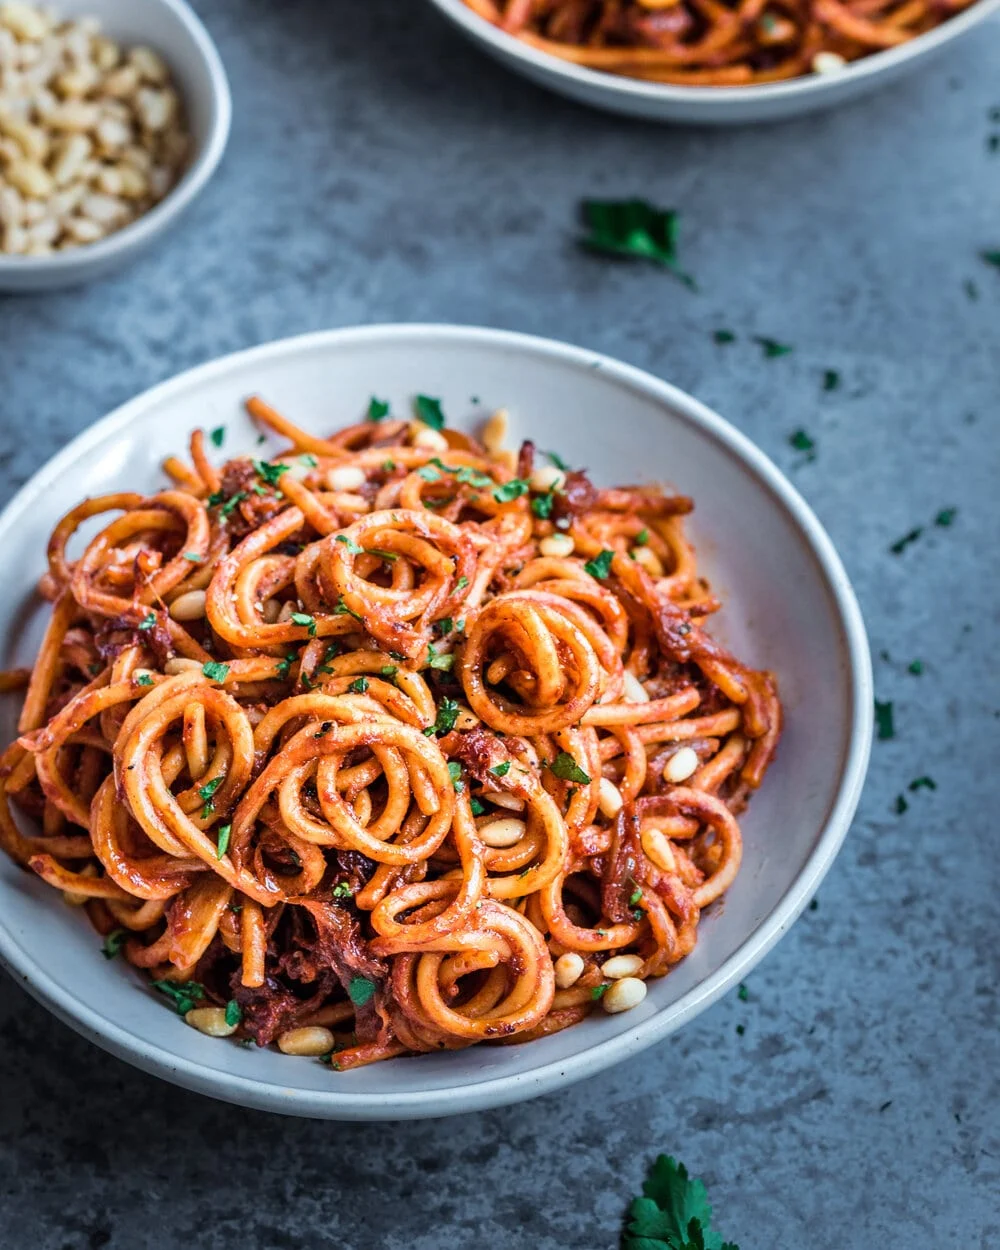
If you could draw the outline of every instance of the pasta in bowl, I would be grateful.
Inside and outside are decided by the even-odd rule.
[[[22,867],[0,866],[0,950],[36,994],[118,1053],[191,1086],[255,1105],[340,1117],[434,1114],[507,1100],[578,1076],[603,1048],[646,1044],[713,996],[767,946],[817,881],[863,768],[864,734],[843,741],[850,784],[786,735],[777,756],[825,806],[811,838],[761,881],[761,834],[790,783],[767,776],[783,722],[772,668],[786,685],[785,662],[746,664],[735,656],[760,647],[712,620],[719,606],[691,540],[691,498],[656,484],[605,487],[528,398],[557,380],[630,403],[621,365],[516,337],[430,329],[423,332],[464,378],[474,358],[493,389],[512,352],[524,354],[524,376],[510,382],[516,430],[508,451],[485,412],[434,428],[461,406],[453,387],[433,387],[441,403],[386,386],[393,403],[353,398],[362,421],[332,435],[302,396],[343,389],[343,374],[423,335],[411,327],[322,337],[259,355],[263,393],[278,397],[296,359],[305,365],[284,415],[258,399],[237,415],[245,368],[217,365],[226,400],[206,378],[197,407],[224,414],[226,424],[193,434],[186,456],[171,455],[176,427],[153,400],[123,462],[111,430],[75,462],[74,494],[97,482],[145,488],[94,496],[52,518],[40,643],[20,641],[4,686],[28,682],[14,742],[2,758],[3,846]],[[824,723],[840,724],[839,694],[818,692]],[[788,663],[793,719],[804,679],[794,657]],[[165,487],[149,457],[155,447],[173,482]],[[693,470],[697,496],[712,480]]]

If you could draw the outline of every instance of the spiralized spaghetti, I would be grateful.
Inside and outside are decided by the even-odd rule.
[[[307,1054],[324,1048],[340,1070],[407,1053],[535,1038],[576,1023],[596,1009],[626,1010],[695,946],[700,915],[734,883],[742,855],[738,816],[773,758],[782,725],[774,678],[744,666],[705,632],[704,621],[717,607],[683,529],[691,500],[650,487],[595,489],[584,472],[557,468],[525,442],[518,456],[470,437],[387,416],[315,438],[255,398],[247,407],[262,429],[291,443],[267,461],[238,456],[217,467],[203,431],[192,434],[189,461],[166,461],[173,486],[149,497],[129,490],[81,502],[54,528],[41,590],[53,609],[34,669],[0,676],[0,691],[27,686],[17,739],[0,758],[0,846],[87,912],[106,947],[146,973],[199,1028]],[[67,546],[84,524],[103,526],[72,559]],[[11,802],[34,822],[28,833],[15,822]]]
[[[975,0],[464,0],[475,13],[537,49],[586,68],[653,81],[695,86],[741,86],[779,81],[816,71],[826,72],[848,62],[903,43],[935,27],[971,5]]]

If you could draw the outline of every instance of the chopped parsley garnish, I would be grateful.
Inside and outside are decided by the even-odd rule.
[[[202,812],[202,818],[206,819],[214,812],[215,808],[213,797],[215,793],[221,785],[224,777],[220,776],[210,780],[202,786],[197,789],[198,796],[202,799],[204,804]]]
[[[442,476],[439,470],[429,463],[422,466],[416,470],[416,474],[424,480],[430,483],[439,482]]]
[[[587,200],[582,203],[582,214],[589,233],[579,238],[580,245],[589,251],[623,258],[647,260],[665,267],[691,289],[695,288],[694,280],[680,269],[678,257],[679,215],[673,209],[662,210],[640,199],[622,201]]]
[[[277,486],[282,475],[289,471],[290,466],[280,463],[275,463],[258,460],[253,460],[252,464],[256,472],[265,482],[273,487]]]
[[[556,488],[554,487],[544,494],[535,496],[531,501],[531,508],[533,513],[541,519],[548,520],[551,516],[555,501],[556,493]]]
[[[183,558],[188,561],[194,563],[203,563],[203,557],[195,552],[183,552]]]
[[[359,621],[362,621],[362,616],[347,606],[342,595],[341,595],[334,610],[334,615],[350,615]]]
[[[213,429],[210,433],[209,437],[212,444],[217,448],[221,448],[224,442],[226,430],[224,426],[220,426]]]
[[[644,546],[648,544],[650,532],[648,528],[644,528],[633,538],[633,544],[636,546]]]
[[[592,987],[590,992],[592,1000],[596,1001],[601,999],[610,986],[610,983],[602,983],[602,984]]]
[[[117,928],[108,933],[105,938],[101,948],[103,956],[109,960],[115,958],[120,952],[124,944],[128,937],[128,931],[122,928]]]
[[[877,727],[877,736],[879,740],[888,740],[894,738],[895,734],[894,724],[893,705],[892,701],[882,702],[876,699],[874,704]]]
[[[909,805],[905,797],[900,793],[896,798],[894,806],[895,813],[901,815],[907,811]]]
[[[433,628],[437,630],[442,636],[446,635],[452,632],[454,628],[454,622],[452,617],[446,617],[439,620],[433,624]]]
[[[367,677],[361,676],[351,682],[348,688],[352,693],[362,694],[366,693],[369,687]]]
[[[392,459],[388,459],[382,463],[381,468],[384,472],[389,473],[394,471],[396,467],[395,463]]]
[[[442,654],[437,652],[433,644],[428,644],[428,666],[432,669],[443,671],[450,671],[453,666],[455,658],[453,654]]]
[[[226,853],[229,844],[232,828],[231,823],[222,826],[218,829],[216,853],[216,859],[221,860]]]
[[[969,300],[974,302],[979,300],[980,296],[979,288],[976,282],[971,279],[965,279],[963,283],[963,288]]]
[[[829,369],[824,371],[823,378],[823,386],[822,388],[824,392],[832,392],[839,388],[841,380],[841,376],[839,371]]]
[[[763,351],[765,358],[776,358],[789,354],[794,350],[792,346],[780,342],[772,338],[761,336],[754,336],[754,341],[760,345]]]
[[[243,1015],[242,1010],[238,1002],[231,998],[227,1003],[225,1009],[225,1022],[228,1027],[235,1027],[240,1024]]]
[[[922,661],[918,659],[914,659],[908,666],[908,672],[914,675],[922,675],[924,671],[924,665]]]
[[[490,768],[489,771],[496,777],[501,778],[505,776],[509,773],[511,766],[511,762],[506,760]]]
[[[348,882],[340,882],[332,889],[332,897],[339,899],[349,899],[353,897],[353,891]]]
[[[487,809],[483,803],[476,797],[472,797],[470,800],[470,805],[473,816],[483,815]]]
[[[917,541],[923,533],[923,527],[915,527],[907,533],[890,545],[889,550],[892,554],[899,555],[911,544]]]
[[[168,998],[179,1015],[185,1015],[196,1007],[198,1003],[203,1001],[205,997],[205,989],[198,983],[193,981],[176,983],[168,981],[159,980],[151,982],[152,986]]]
[[[437,431],[441,431],[445,425],[445,418],[440,400],[423,395],[417,395],[415,401],[415,407],[417,418],[422,422]]]
[[[462,793],[465,788],[465,784],[462,778],[462,771],[461,764],[457,761],[452,760],[448,762],[447,768],[453,785],[454,790],[458,793]]]
[[[614,554],[612,550],[604,549],[597,556],[583,564],[584,571],[599,580],[606,579],[609,574]]]
[[[947,527],[951,526],[957,513],[957,508],[952,507],[939,511],[935,518],[934,524],[939,527]]]
[[[743,983],[741,983],[738,988],[738,997],[741,1002],[747,1002],[749,998],[749,992],[747,986]]]
[[[736,335],[732,332],[726,329],[719,329],[714,332],[713,337],[715,342],[720,345],[725,345],[733,343],[736,339]]]
[[[982,259],[989,264],[1000,269],[1000,250],[989,250],[982,253]]]
[[[367,420],[374,422],[378,422],[384,419],[390,413],[390,406],[389,402],[380,400],[372,396],[369,402],[367,413]]]
[[[579,766],[573,756],[566,752],[560,752],[548,766],[557,778],[562,780],[574,782],[583,785],[591,784],[591,778]]]
[[[215,661],[209,661],[202,665],[202,674],[209,679],[220,683],[224,682],[230,670],[230,665]]]
[[[380,672],[382,676],[390,679],[395,677],[398,672],[398,668],[393,665],[386,665],[381,668]]]
[[[815,442],[805,430],[799,429],[789,436],[789,443],[795,450],[805,452],[811,452],[815,450]]]
[[[300,612],[295,612],[290,617],[291,623],[297,626],[307,628],[308,637],[316,637],[316,623],[314,617],[308,614]]]
[[[288,677],[291,665],[298,657],[295,653],[290,653],[276,663],[276,667],[278,674],[282,677]]]
[[[348,987],[348,994],[352,1003],[358,1007],[364,1006],[374,997],[376,990],[376,984],[363,976],[353,976]]]
[[[141,631],[148,631],[154,628],[157,619],[155,611],[150,611],[136,627]]]
[[[154,685],[154,679],[149,673],[141,673],[136,679],[137,684],[144,687],[150,687]]]
[[[237,492],[224,502],[220,508],[220,516],[225,517],[229,517],[239,503],[247,497],[247,492],[242,490]]]
[[[643,896],[641,888],[637,887],[629,898],[629,905],[634,907],[641,901]]]
[[[552,465],[563,472],[569,472],[569,466],[558,454],[553,451],[544,452]]]
[[[937,789],[937,784],[930,776],[922,776],[911,781],[908,788],[912,793],[922,789],[933,791]]]
[[[316,457],[310,453],[305,453],[298,456],[299,463],[308,468],[314,468],[318,466],[318,461]]]
[[[390,552],[382,549],[372,548],[365,553],[390,563],[394,562],[399,558],[397,553]]]
[[[494,499],[500,503],[510,502],[529,492],[529,482],[524,479],[515,478],[508,482],[494,488],[492,492]]]
[[[457,579],[454,587],[458,590],[463,589],[469,585],[469,579],[464,574]]]
[[[364,549],[356,544],[349,536],[342,534],[337,536],[336,541],[344,545],[347,549],[349,553],[355,555],[363,553]]]
[[[459,713],[459,706],[457,701],[444,697],[438,707],[435,724],[423,733],[428,736],[432,733],[442,737],[453,730]]]

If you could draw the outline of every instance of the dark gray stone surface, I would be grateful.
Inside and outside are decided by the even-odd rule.
[[[715,133],[657,128],[584,111],[533,89],[475,54],[423,4],[386,0],[201,0],[232,77],[237,115],[223,170],[177,234],[129,272],[81,292],[0,300],[0,500],[87,423],[153,382],[220,353],[295,332],[358,322],[430,319],[490,324],[561,336],[653,369],[717,407],[791,471],[839,545],[869,622],[881,698],[895,701],[898,738],[877,744],[861,813],[818,902],[749,981],[749,1002],[723,1001],[674,1039],[607,1074],[535,1103],[444,1122],[363,1127],[289,1121],[215,1104],[142,1075],[91,1047],[0,978],[0,1246],[5,1250],[229,1250],[340,1246],[353,1250],[436,1250],[440,1246],[588,1250],[615,1247],[623,1206],[656,1151],[671,1151],[706,1179],[723,1229],[746,1250],[995,1249],[1000,1243],[999,875],[993,812],[1000,693],[995,655],[1000,278],[978,255],[1000,245],[1000,156],[987,152],[988,109],[1000,105],[1000,29],[995,22],[919,77],[838,113],[772,128]],[[702,288],[694,295],[656,269],[610,266],[573,247],[575,202],[588,195],[642,195],[683,210],[683,258]],[[801,426],[817,440],[816,461],[804,465],[787,440]],[[894,797],[924,773],[937,781],[895,815]],[[794,354],[766,361],[752,334],[792,343]],[[925,533],[899,557],[887,547],[914,525]],[[841,389],[821,392],[823,370],[841,371]],[[933,526],[939,508],[958,505],[951,528]],[[721,326],[740,335],[728,348],[711,340]]]

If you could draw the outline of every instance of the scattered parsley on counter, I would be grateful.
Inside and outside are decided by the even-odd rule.
[[[634,1198],[629,1206],[628,1220],[621,1244],[623,1250],[739,1250],[737,1244],[723,1241],[721,1235],[711,1229],[712,1212],[702,1180],[690,1178],[685,1166],[669,1156],[660,1155],[653,1164],[643,1185],[643,1196]]]
[[[570,781],[583,785],[591,784],[591,778],[585,773],[572,756],[566,752],[560,752],[554,761],[548,765],[555,776],[561,780]]]
[[[367,413],[367,420],[374,422],[378,422],[382,420],[389,414],[390,408],[390,404],[386,401],[380,400],[372,396],[369,402]]]
[[[747,1002],[749,999],[749,992],[747,987],[744,983],[740,983],[738,990],[738,997],[741,1002]]]
[[[963,284],[964,291],[969,300],[975,302],[980,298],[980,294],[978,286],[972,279],[966,279]]]
[[[423,395],[417,395],[415,401],[415,410],[418,419],[434,430],[441,431],[445,425],[445,418],[440,400]]]
[[[954,520],[958,509],[953,507],[940,510],[934,520],[935,525],[939,527],[950,527]]]
[[[128,936],[128,932],[125,929],[119,928],[113,930],[107,934],[102,945],[102,953],[106,959],[110,960],[114,958],[118,955]]]
[[[890,545],[889,550],[892,554],[897,555],[901,554],[910,545],[918,540],[923,532],[923,527],[915,527],[907,533]]]
[[[732,332],[726,329],[719,329],[714,332],[713,338],[716,344],[723,345],[730,344],[736,341],[736,335]]]
[[[814,453],[816,445],[815,442],[809,434],[804,429],[799,429],[789,436],[788,442],[795,450],[807,453]]]
[[[205,999],[205,989],[198,983],[193,981],[176,983],[168,981],[159,980],[151,982],[152,986],[168,998],[179,1015],[185,1015]]]
[[[614,554],[612,550],[604,549],[596,556],[584,564],[584,571],[596,579],[601,580],[606,579],[609,574]]]
[[[589,232],[579,239],[580,246],[592,252],[624,258],[647,260],[669,269],[679,280],[692,289],[697,289],[694,279],[680,269],[678,257],[679,215],[675,210],[661,210],[643,200],[634,199],[625,201],[609,201],[587,200],[582,203],[582,215]]]
[[[924,670],[924,665],[922,661],[918,659],[911,662],[908,666],[908,672],[918,676],[923,674]]]
[[[841,381],[841,376],[839,371],[829,369],[824,371],[822,388],[824,392],[832,392],[839,388]]]
[[[795,349],[791,346],[780,342],[771,338],[763,336],[754,336],[754,341],[761,346],[765,359],[777,358],[789,354]]]
[[[215,428],[211,431],[209,436],[212,443],[216,448],[221,448],[224,442],[226,430],[224,426],[220,426]]]
[[[907,811],[909,805],[905,797],[900,793],[896,798],[894,806],[894,810],[897,815],[902,815]]]
[[[981,254],[984,261],[989,264],[1000,269],[1000,250],[988,250]]]
[[[934,791],[938,788],[936,783],[930,776],[922,776],[911,781],[908,788],[912,793],[923,789]]]
[[[874,704],[877,727],[877,736],[879,740],[887,740],[895,738],[893,702],[881,702],[876,699]]]

